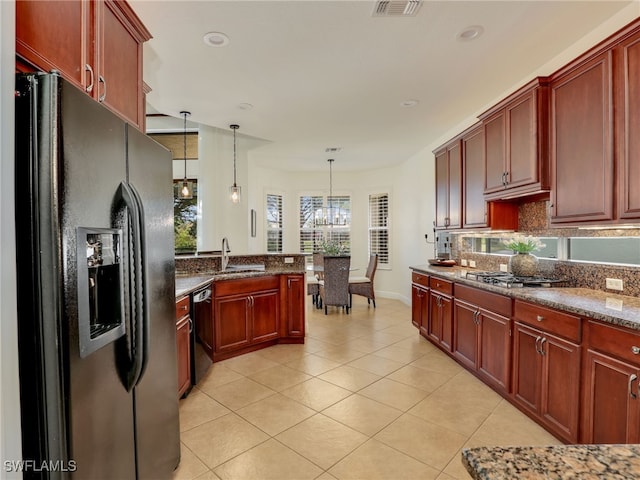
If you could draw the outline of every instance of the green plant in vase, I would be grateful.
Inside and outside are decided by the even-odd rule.
[[[333,240],[323,240],[318,243],[319,251],[325,255],[330,256],[341,256],[347,254],[347,247],[337,240]]]
[[[515,253],[509,258],[509,269],[513,275],[520,276],[536,276],[538,267],[538,258],[531,253],[546,247],[538,238],[531,236],[526,236],[518,235],[503,243],[506,248],[511,250]]]

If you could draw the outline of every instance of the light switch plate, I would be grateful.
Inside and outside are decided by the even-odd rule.
[[[469,265],[471,268],[475,268],[476,266],[476,261],[474,260],[469,260]]]
[[[466,259],[461,259],[461,266],[467,266],[467,264],[468,264]]]
[[[293,264],[294,262],[294,258],[292,257],[284,257],[284,263],[287,264]]]
[[[508,264],[500,264],[499,267],[501,272],[508,272]]]

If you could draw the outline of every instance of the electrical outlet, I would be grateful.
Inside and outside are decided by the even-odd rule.
[[[501,272],[508,272],[508,264],[500,264],[499,267]]]
[[[294,262],[294,258],[292,257],[284,257],[284,263],[287,264],[293,264]]]
[[[467,264],[468,264],[466,259],[461,259],[461,266],[467,266]]]
[[[606,288],[608,289],[622,291],[623,289],[623,280],[621,279],[610,278],[606,278]]]
[[[471,268],[475,268],[476,266],[476,261],[474,260],[469,260],[469,265]]]

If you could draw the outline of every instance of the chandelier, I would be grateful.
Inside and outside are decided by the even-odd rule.
[[[315,226],[327,226],[331,227],[336,226],[349,226],[350,218],[349,212],[341,207],[341,201],[333,196],[332,179],[332,165],[335,159],[328,159],[329,165],[329,195],[327,199],[327,205],[315,210],[314,221]]]

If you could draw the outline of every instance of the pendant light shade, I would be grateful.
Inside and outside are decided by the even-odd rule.
[[[192,182],[187,181],[187,131],[186,120],[189,115],[190,117],[190,112],[186,111],[181,111],[180,114],[184,117],[183,134],[183,145],[184,167],[184,176],[183,180],[182,185],[179,192],[179,199],[193,199],[193,189]]]
[[[237,185],[236,178],[236,130],[240,127],[236,123],[229,126],[233,131],[233,185],[229,189],[230,194],[230,198],[233,203],[240,203],[242,195],[241,187]]]

